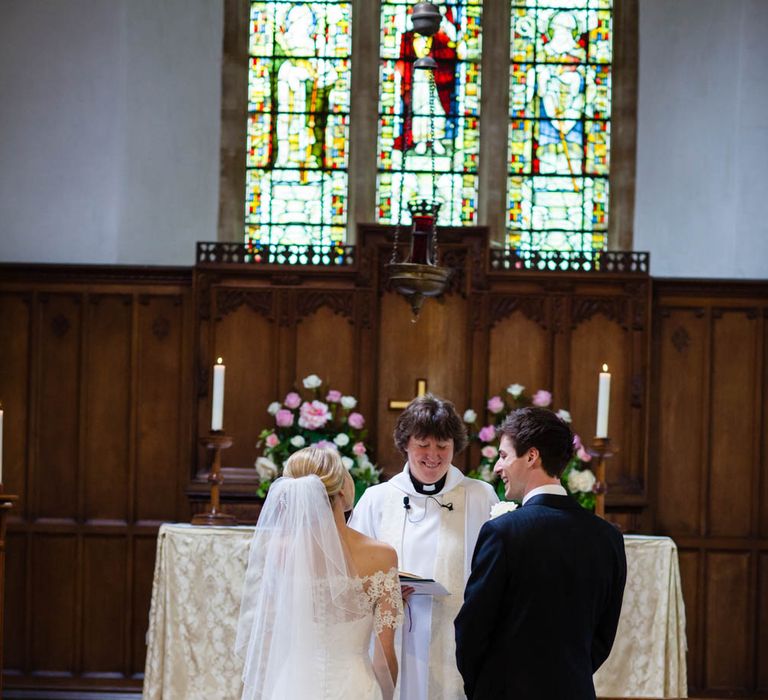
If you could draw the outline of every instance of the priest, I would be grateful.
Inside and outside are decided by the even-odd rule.
[[[480,529],[490,516],[490,508],[499,500],[490,484],[466,477],[452,464],[453,456],[467,445],[466,427],[451,402],[428,394],[412,401],[399,417],[394,432],[395,445],[408,458],[403,471],[386,482],[367,489],[356,507],[349,524],[360,532],[389,544],[397,550],[401,570],[440,582],[449,592],[449,596],[410,595],[399,642],[401,700],[464,700],[463,683],[456,666],[453,620],[461,607],[465,583],[470,573],[472,555]]]

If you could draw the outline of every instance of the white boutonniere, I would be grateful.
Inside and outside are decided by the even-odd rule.
[[[495,504],[491,507],[490,514],[490,518],[493,519],[502,515],[506,513],[514,511],[518,507],[518,503],[507,501],[502,501]]]

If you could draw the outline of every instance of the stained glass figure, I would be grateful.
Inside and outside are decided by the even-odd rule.
[[[250,2],[250,44],[246,177],[245,238],[253,244],[307,244],[328,245],[345,239],[347,209],[347,153],[349,118],[351,49],[351,1],[315,0],[311,3],[284,1]]]
[[[606,248],[608,221],[612,36],[612,0],[511,0],[510,83],[510,119],[508,149],[508,243],[521,250],[544,249],[579,252],[602,251]]]
[[[407,204],[411,198],[434,196],[442,202],[439,219],[440,225],[468,225],[476,223],[479,137],[481,34],[482,0],[435,0],[443,18],[438,32],[433,37],[423,37],[413,31],[410,20],[413,0],[383,0],[381,4],[381,53],[378,142],[377,218],[380,223],[393,223],[408,219]],[[414,61],[428,54],[438,63],[435,71],[413,69]]]

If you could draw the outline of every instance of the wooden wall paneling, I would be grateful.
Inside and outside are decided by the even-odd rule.
[[[105,522],[127,524],[129,516],[132,432],[131,427],[131,407],[133,402],[132,311],[132,298],[131,294],[113,295],[90,295],[86,308],[88,319],[84,351],[85,371],[83,375],[85,399],[83,484],[85,521],[94,524]]]
[[[26,533],[8,531],[6,539],[5,577],[5,592],[3,628],[3,663],[6,671],[19,675],[26,667],[28,638],[27,615],[28,605],[27,586],[28,546],[29,540]]]
[[[656,520],[659,531],[673,536],[700,534],[703,530],[702,496],[706,475],[708,431],[703,430],[709,419],[709,344],[708,321],[703,308],[663,308],[658,316],[656,338],[653,351],[656,357],[656,366],[652,407],[654,426],[650,448],[654,466]]]
[[[698,549],[679,548],[678,551],[682,590],[686,619],[686,635],[688,648],[687,661],[687,673],[689,689],[702,688],[702,647],[703,639],[701,586],[703,582],[703,569],[704,559]]]
[[[39,298],[40,338],[38,351],[39,365],[37,369],[39,403],[35,422],[37,458],[30,479],[33,512],[38,519],[75,521],[79,513],[78,497],[80,478],[81,414],[80,374],[81,324],[82,300],[79,294],[41,294]]]
[[[742,551],[721,551],[709,550],[706,555],[706,598],[704,614],[705,635],[704,639],[705,687],[707,691],[743,692],[749,689],[749,680],[754,660],[750,635],[745,633],[749,628],[749,616],[755,612],[749,596],[750,566],[750,553]]]
[[[252,468],[256,457],[258,434],[274,420],[265,412],[270,402],[284,398],[277,391],[277,367],[279,360],[279,328],[275,320],[275,292],[268,288],[242,290],[218,289],[216,321],[212,326],[211,357],[222,357],[226,366],[225,399],[223,421],[223,430],[234,439],[233,445],[222,453],[222,465],[226,467]],[[208,397],[200,407],[200,435],[207,434],[210,428],[211,401]],[[210,456],[209,451],[202,450],[203,461],[199,462],[207,473]],[[240,297],[226,301],[232,294]]]
[[[26,510],[26,482],[25,475],[28,428],[30,349],[30,329],[32,292],[16,293],[0,293],[0,400],[4,413],[3,473],[2,478],[6,492],[20,497],[9,517],[13,520],[19,519]]]
[[[756,624],[756,639],[755,660],[756,674],[755,685],[757,691],[768,695],[768,551],[759,552],[758,565],[757,605],[758,609],[755,616]]]
[[[141,295],[137,308],[138,343],[136,365],[138,375],[136,397],[136,464],[134,518],[139,522],[155,524],[178,517],[181,494],[181,482],[189,457],[188,445],[189,435],[185,426],[190,422],[189,397],[185,388],[190,382],[191,377],[185,357],[188,342],[182,294]]]
[[[71,678],[75,672],[80,645],[80,610],[77,592],[77,586],[81,562],[77,536],[72,532],[36,532],[31,541],[31,568],[30,575],[31,595],[30,604],[31,614],[27,621],[31,638],[31,649],[27,664],[33,674],[50,678]]]
[[[754,435],[759,429],[755,416],[754,386],[760,379],[756,374],[757,325],[755,319],[741,310],[723,311],[713,311],[713,349],[711,371],[711,421],[708,508],[708,535],[746,537],[750,535],[752,519],[752,502],[755,492],[753,469],[760,456],[754,453]]]
[[[379,346],[378,383],[379,392],[377,406],[379,432],[376,445],[378,464],[390,475],[401,471],[404,460],[393,445],[392,434],[399,411],[387,408],[390,400],[409,400],[414,397],[416,379],[423,378],[428,380],[428,391],[453,401],[459,411],[463,411],[469,392],[466,382],[466,356],[467,300],[457,294],[448,294],[440,298],[426,300],[417,323],[412,322],[410,309],[403,297],[394,293],[388,293],[382,296]]]
[[[128,572],[130,587],[130,614],[125,621],[130,639],[126,649],[127,656],[125,667],[128,678],[142,678],[144,673],[146,650],[146,634],[148,625],[157,543],[156,533],[138,533],[129,540],[132,547],[131,566]]]
[[[129,540],[120,529],[109,535],[89,534],[83,535],[83,555],[82,574],[83,578],[82,659],[80,669],[83,676],[107,679],[125,677],[126,612],[130,611],[130,603],[127,586],[128,550]]]
[[[297,359],[295,380],[297,389],[301,388],[301,380],[309,374],[317,374],[330,386],[339,390],[346,394],[355,394],[354,380],[356,360],[360,350],[356,345],[356,337],[352,313],[353,302],[352,292],[333,292],[329,297],[347,298],[348,302],[341,302],[349,306],[349,313],[338,311],[324,302],[313,311],[299,318],[296,331],[296,355]]]
[[[760,400],[761,429],[759,433],[759,457],[757,482],[758,486],[758,518],[757,535],[763,539],[768,538],[768,306],[762,309],[760,338],[762,342],[761,375],[758,389],[760,396]]]
[[[489,294],[489,320],[492,325],[489,330],[489,357],[487,371],[487,398],[500,392],[505,392],[507,386],[513,383],[525,385],[527,394],[531,395],[539,389],[553,390],[551,368],[554,354],[552,336],[547,323],[547,313],[548,299],[543,295],[511,295]],[[485,411],[485,405],[473,406],[482,417]],[[514,308],[507,315],[506,308]]]
[[[483,292],[472,292],[468,298],[468,315],[469,327],[467,333],[467,376],[466,381],[469,388],[469,393],[467,397],[467,407],[472,407],[477,413],[479,422],[484,421],[485,407],[489,391],[490,345],[490,332],[487,311],[487,294]],[[480,448],[476,445],[469,445],[462,459],[464,465],[468,470],[480,462]]]

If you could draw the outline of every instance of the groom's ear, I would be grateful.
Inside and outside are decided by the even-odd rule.
[[[529,466],[534,464],[540,456],[538,449],[536,447],[532,447],[528,449],[527,459],[527,463]]]

